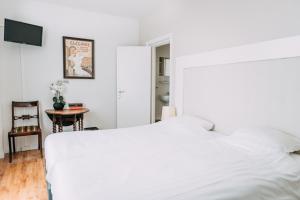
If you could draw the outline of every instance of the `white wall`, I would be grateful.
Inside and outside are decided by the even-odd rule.
[[[0,158],[3,158],[4,156],[3,141],[2,137],[0,137]],[[0,114],[0,130],[1,134],[3,130],[2,123],[2,117]],[[0,113],[2,113],[2,109],[0,106]]]
[[[224,1],[216,0],[169,0],[154,11],[153,15],[146,17],[141,20],[141,41],[143,43],[152,39],[166,34],[173,33],[174,45],[174,51],[175,57],[197,53],[220,48],[235,46],[278,38],[296,35],[300,34],[300,11],[300,1],[296,0],[228,0]]]
[[[3,149],[2,145],[6,146],[8,140],[7,137],[7,133],[11,128],[11,100],[22,100],[22,88],[21,75],[20,71],[21,69],[20,64],[19,49],[19,45],[12,43],[6,43],[1,38],[0,43],[0,104],[0,109],[1,113],[0,118],[1,122],[0,123],[0,141],[2,141],[0,145],[0,158],[2,157],[1,152]],[[0,27],[0,37],[3,38],[3,27]]]
[[[1,159],[4,155],[3,146],[3,141],[2,134],[3,130],[2,119],[2,110],[3,94],[2,96],[3,92],[3,82],[2,84],[3,70],[2,68],[3,64],[3,48],[0,48],[0,157]],[[3,30],[3,26],[2,28],[0,23],[0,31],[2,34]]]
[[[85,126],[99,126],[102,128],[112,128],[116,127],[116,47],[124,45],[134,45],[138,44],[139,34],[139,24],[137,20],[77,10],[52,4],[41,3],[37,1],[17,1],[4,2],[0,9],[0,25],[5,17],[40,25],[44,27],[44,36],[43,47],[38,47],[26,45],[22,46],[20,51],[20,45],[6,42],[3,50],[7,56],[14,57],[14,59],[6,57],[5,66],[1,65],[4,70],[15,71],[1,78],[2,82],[8,83],[7,79],[12,80],[12,78],[16,79],[15,84],[9,87],[4,87],[4,94],[12,93],[3,103],[3,131],[5,151],[7,152],[7,142],[6,135],[11,126],[10,121],[7,117],[9,102],[14,99],[18,99],[20,94],[24,94],[24,100],[33,100],[37,99],[41,101],[42,121],[43,130],[45,135],[49,134],[51,130],[51,123],[47,116],[44,114],[44,110],[52,106],[52,95],[49,90],[50,83],[63,78],[62,36],[69,36],[95,39],[95,80],[70,80],[66,95],[66,100],[70,102],[83,102],[91,111],[86,118]],[[19,146],[23,146],[23,149],[35,147],[36,143],[32,138],[24,142],[19,141]],[[21,68],[20,64],[15,64],[22,54],[23,75],[21,76]]]

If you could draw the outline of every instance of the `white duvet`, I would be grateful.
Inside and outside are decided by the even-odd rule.
[[[50,135],[46,141],[46,155],[47,181],[50,183],[54,200],[220,200],[300,200],[300,157],[283,154],[274,154],[270,155],[250,153],[224,142],[223,137],[218,134],[170,123],[159,123],[154,125],[125,129],[80,133],[69,133]]]

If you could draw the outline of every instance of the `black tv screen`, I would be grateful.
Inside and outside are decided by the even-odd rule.
[[[8,19],[5,19],[5,23],[4,38],[5,41],[20,43],[25,44],[40,46],[42,46],[42,39],[43,27],[35,25],[25,23],[12,20]]]

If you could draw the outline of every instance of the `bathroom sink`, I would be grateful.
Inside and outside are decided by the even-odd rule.
[[[169,95],[160,95],[159,98],[161,102],[165,103],[169,103]]]

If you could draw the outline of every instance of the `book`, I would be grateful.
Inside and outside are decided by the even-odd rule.
[[[83,104],[81,103],[69,103],[69,105],[68,103],[69,107],[83,107]]]
[[[69,106],[69,110],[78,110],[83,108],[83,104],[81,103],[70,103],[68,104]]]

